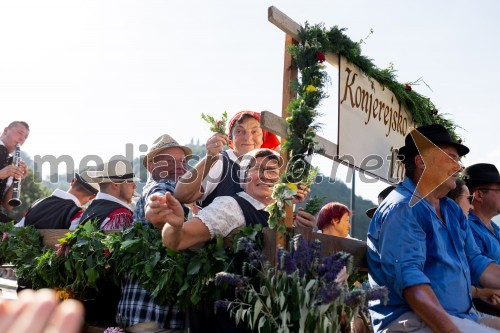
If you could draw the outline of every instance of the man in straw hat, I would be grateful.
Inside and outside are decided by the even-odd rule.
[[[134,181],[137,180],[132,171],[132,165],[130,161],[116,159],[104,164],[101,171],[88,172],[89,175],[99,186],[100,191],[84,213],[81,219],[81,224],[91,221],[97,221],[99,228],[105,230],[115,230],[122,229],[131,225],[133,221],[133,216],[130,207],[135,190],[137,186]]]
[[[177,180],[186,172],[186,163],[192,152],[190,148],[181,145],[168,134],[164,134],[154,141],[143,161],[143,165],[147,168],[149,177],[134,211],[134,222],[153,227],[151,223],[146,219],[145,210],[150,197],[154,195],[164,195],[168,192],[173,194]],[[135,279],[126,275],[122,278],[120,299],[117,311],[117,322],[123,321],[129,325],[128,330],[133,331],[147,325],[151,328],[184,329],[184,315],[176,305],[158,305],[152,295],[139,285]],[[183,206],[185,214],[188,210]]]
[[[405,178],[385,199],[375,213],[370,223],[367,240],[368,246],[367,257],[371,287],[384,286],[389,290],[387,303],[381,302],[369,305],[374,332],[493,332],[490,328],[480,325],[471,297],[471,284],[478,284],[491,288],[500,289],[500,266],[481,254],[475,243],[468,222],[460,207],[445,195],[456,186],[456,177],[461,168],[458,162],[462,156],[470,152],[468,148],[453,141],[447,130],[442,125],[427,125],[411,131],[405,138],[405,145],[399,151],[405,165]]]
[[[82,206],[91,200],[95,198],[99,190],[98,184],[94,183],[89,179],[85,179],[86,175],[82,172],[82,176],[75,172],[75,177],[71,180],[70,187],[66,192],[59,189],[56,189],[51,196],[35,201],[27,211],[25,215],[16,226],[27,226],[32,225],[38,229],[72,229],[77,226],[84,211]]]

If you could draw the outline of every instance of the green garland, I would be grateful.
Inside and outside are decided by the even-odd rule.
[[[285,215],[284,205],[290,205],[297,189],[297,184],[310,185],[314,181],[317,171],[308,161],[310,155],[315,152],[320,152],[314,147],[318,144],[315,139],[315,133],[320,127],[317,121],[318,113],[316,109],[327,94],[324,87],[330,81],[323,64],[326,59],[325,54],[329,52],[338,54],[346,57],[348,61],[356,65],[368,76],[378,81],[381,85],[390,89],[400,103],[404,104],[412,115],[417,125],[441,124],[448,130],[455,141],[461,142],[455,131],[457,127],[452,121],[439,114],[434,104],[430,99],[416,92],[411,86],[420,83],[421,78],[414,82],[402,84],[396,81],[396,72],[391,64],[389,68],[381,70],[374,65],[372,60],[361,54],[360,43],[353,42],[343,33],[346,29],[335,26],[328,31],[322,24],[310,26],[307,22],[299,32],[301,43],[289,46],[289,50],[301,74],[301,80],[291,82],[291,86],[297,91],[297,97],[287,107],[288,116],[287,121],[290,134],[282,148],[288,153],[290,163],[280,182],[274,187],[273,198],[277,201],[267,209],[270,213],[269,224],[271,228],[277,227],[282,233],[286,227],[278,223]]]
[[[387,69],[379,69],[371,59],[361,54],[360,43],[354,42],[343,33],[346,29],[335,26],[328,30],[321,24],[311,26],[307,22],[298,34],[303,41],[297,45],[292,45],[289,49],[302,75],[302,84],[296,83],[299,95],[303,94],[309,84],[316,88],[311,97],[305,99],[306,104],[314,108],[326,94],[323,90],[327,75],[322,64],[324,60],[324,54],[329,52],[338,54],[346,57],[348,61],[358,66],[364,73],[392,91],[400,103],[404,104],[412,115],[414,120],[418,126],[434,124],[440,124],[445,126],[455,140],[459,140],[456,131],[457,125],[439,113],[434,103],[428,98],[416,92],[411,86],[422,82],[421,78],[413,82],[401,84],[396,79],[396,71],[391,64]]]
[[[35,289],[44,288],[53,288],[60,291],[61,298],[73,297],[83,299],[88,289],[98,289],[98,283],[107,282],[119,285],[121,277],[126,273],[133,277],[154,296],[158,304],[176,303],[184,308],[190,304],[196,305],[201,299],[218,300],[221,290],[212,287],[215,274],[222,271],[231,271],[233,263],[231,259],[236,251],[233,247],[226,248],[221,237],[197,251],[189,250],[178,252],[163,247],[160,231],[146,227],[138,223],[122,231],[114,233],[105,233],[93,223],[88,222],[59,240],[56,249],[43,247],[40,233],[32,226],[19,228],[13,226],[13,223],[0,224],[0,263],[10,263],[15,266],[17,277],[31,281]],[[232,237],[235,245],[242,236],[257,239],[262,227],[246,227]]]

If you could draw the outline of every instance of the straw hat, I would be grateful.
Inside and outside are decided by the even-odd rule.
[[[148,162],[153,160],[153,158],[166,148],[177,147],[183,150],[185,154],[187,159],[189,159],[189,156],[192,155],[192,150],[188,147],[181,145],[168,134],[163,134],[158,138],[154,141],[152,145],[148,151],[146,156],[143,160],[143,165],[146,166]]]

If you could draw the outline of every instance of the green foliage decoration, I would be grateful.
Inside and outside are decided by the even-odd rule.
[[[290,46],[289,50],[293,57],[302,76],[302,81],[295,84],[299,95],[304,92],[307,85],[312,85],[318,89],[312,93],[313,97],[305,100],[317,102],[327,95],[323,90],[325,84],[328,80],[322,61],[326,53],[334,53],[344,56],[350,62],[358,66],[365,74],[393,92],[399,102],[406,106],[418,126],[427,125],[438,123],[446,127],[451,134],[455,141],[459,140],[456,131],[457,126],[454,122],[438,112],[436,105],[427,97],[415,91],[412,86],[424,83],[421,77],[413,82],[401,83],[396,80],[397,76],[393,64],[384,69],[378,68],[371,59],[363,55],[361,51],[361,45],[364,41],[354,42],[344,33],[346,29],[335,26],[328,30],[323,24],[311,25],[307,22],[299,33],[301,43]]]
[[[221,290],[212,287],[216,272],[233,270],[233,245],[225,246],[223,239],[219,237],[198,250],[174,251],[163,246],[160,231],[137,223],[119,232],[102,232],[95,223],[87,222],[60,239],[54,248],[43,247],[41,235],[33,226],[16,228],[12,223],[0,224],[0,263],[12,263],[15,267],[17,276],[32,282],[34,288],[52,288],[65,291],[76,298],[83,299],[89,289],[98,289],[98,283],[107,282],[119,285],[121,277],[126,274],[134,278],[147,290],[152,293],[158,303],[176,303],[184,308],[191,304],[196,306],[201,299],[214,300],[219,298]],[[241,237],[250,237],[255,240],[261,234],[262,226],[243,228],[229,239],[236,240]]]

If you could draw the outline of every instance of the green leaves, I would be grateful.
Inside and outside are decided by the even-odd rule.
[[[219,133],[224,134],[226,130],[227,116],[227,112],[223,112],[221,119],[219,120],[210,115],[206,115],[203,113],[201,114],[201,118],[209,124],[211,125],[210,130],[215,133]]]

